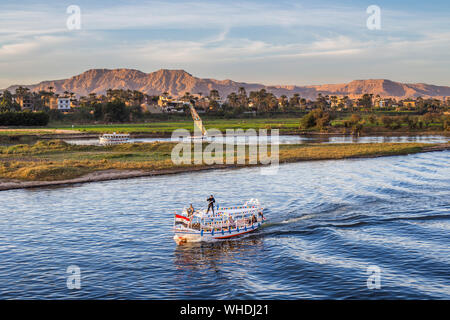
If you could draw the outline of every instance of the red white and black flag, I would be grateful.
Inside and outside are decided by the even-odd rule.
[[[187,217],[175,214],[175,225],[182,225],[186,227],[187,227],[190,221],[191,220]]]

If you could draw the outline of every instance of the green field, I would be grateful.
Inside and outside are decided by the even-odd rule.
[[[60,123],[54,122],[45,127],[22,127],[0,128],[0,136],[21,136],[32,135],[36,136],[62,134],[95,134],[110,133],[115,132],[119,133],[142,134],[160,136],[170,136],[175,129],[185,129],[191,132],[195,129],[191,118],[177,120],[155,120],[151,122],[141,123],[87,124],[76,124]],[[245,130],[252,129],[279,129],[281,134],[289,134],[314,133],[318,132],[332,134],[352,134],[354,131],[353,124],[348,125],[351,114],[343,115],[330,121],[330,125],[321,130],[316,127],[305,129],[300,128],[300,118],[294,118],[290,117],[282,118],[259,118],[237,119],[204,119],[203,123],[207,130],[212,129],[217,129],[224,132],[228,129],[241,129]],[[361,115],[360,121],[361,127],[360,133],[367,134],[400,134],[431,133],[448,134],[450,131],[444,127],[444,117],[433,118],[435,122],[429,122],[425,125],[418,128],[410,129],[406,123],[401,123],[395,128],[390,128],[381,123],[381,118],[377,118],[375,122],[370,121],[369,115]]]

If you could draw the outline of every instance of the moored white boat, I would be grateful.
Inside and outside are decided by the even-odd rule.
[[[118,134],[114,132],[115,133],[109,134],[103,134],[99,139],[100,143],[105,145],[118,144],[125,143],[129,141],[130,135],[128,134]]]
[[[261,227],[265,223],[266,219],[263,214],[263,208],[257,199],[251,199],[241,206],[232,207],[216,208],[214,215],[211,211],[208,213],[204,210],[195,211],[191,216],[185,208],[181,213],[175,213],[174,222],[174,239],[177,244],[189,242],[214,241],[214,240],[227,239],[235,237],[255,231]]]
[[[199,142],[197,143],[206,142],[211,142],[213,141],[212,137],[210,137],[205,135],[203,136],[190,136],[184,137],[180,140],[183,142],[188,143],[194,143]]]

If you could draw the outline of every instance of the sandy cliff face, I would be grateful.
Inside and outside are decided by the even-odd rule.
[[[58,94],[66,91],[73,92],[80,96],[87,95],[91,93],[104,94],[108,88],[138,90],[151,95],[155,95],[167,92],[173,96],[179,96],[187,92],[194,94],[201,93],[206,96],[213,89],[218,90],[221,96],[225,97],[232,92],[236,92],[240,87],[244,87],[248,92],[264,88],[278,96],[283,95],[292,96],[295,92],[308,99],[316,99],[318,92],[327,95],[346,95],[352,98],[358,97],[365,93],[400,99],[421,96],[425,98],[432,97],[450,96],[450,87],[429,85],[421,83],[417,84],[406,84],[383,79],[356,80],[349,83],[306,86],[269,86],[225,80],[205,79],[195,77],[184,70],[169,70],[163,69],[150,73],[146,73],[132,69],[93,69],[68,79],[42,82],[34,85],[23,85],[33,91],[46,90],[51,86]],[[14,91],[18,86],[12,86],[7,90]]]

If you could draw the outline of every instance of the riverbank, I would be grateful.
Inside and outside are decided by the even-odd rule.
[[[7,147],[0,147],[0,190],[54,186],[99,181],[122,179],[205,170],[247,167],[256,165],[250,164],[249,150],[247,146],[245,159],[240,158],[235,149],[234,164],[187,164],[175,165],[171,160],[171,153],[174,143],[140,143],[111,146],[90,146],[70,145],[62,141],[55,141],[41,141],[33,145],[22,145]],[[414,153],[446,150],[450,149],[450,143],[433,145],[420,143],[382,143],[372,144],[303,144],[279,145],[279,163],[285,163],[301,161],[330,160],[357,158],[366,158],[410,154]],[[244,164],[236,164],[238,159],[242,159]]]

